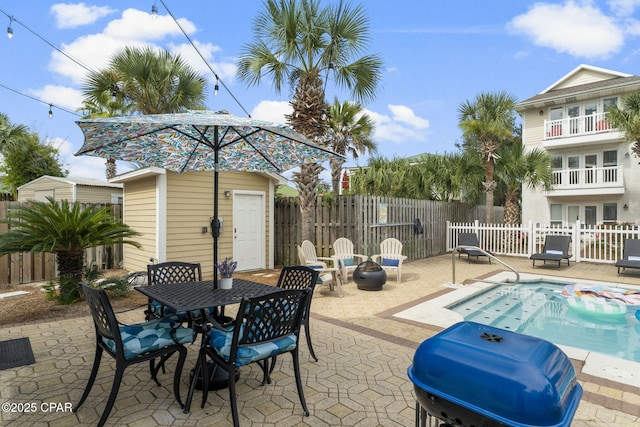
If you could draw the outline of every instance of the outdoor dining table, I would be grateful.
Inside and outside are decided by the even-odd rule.
[[[208,307],[222,307],[227,305],[238,304],[245,298],[262,296],[279,291],[277,287],[234,277],[232,289],[214,289],[212,280],[196,282],[189,282],[174,284],[158,284],[151,286],[137,286],[133,288],[139,292],[176,312],[204,311]],[[197,379],[195,374],[191,379],[188,393],[184,408],[185,413],[189,413]],[[204,335],[201,346],[206,345]],[[225,385],[227,381],[225,377],[224,381]]]

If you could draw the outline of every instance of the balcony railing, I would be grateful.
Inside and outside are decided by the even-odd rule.
[[[607,113],[595,113],[590,115],[574,117],[556,120],[545,120],[544,127],[544,138],[549,139],[585,135],[611,131],[614,130],[606,118]]]
[[[553,181],[554,185],[553,190],[576,189],[588,189],[614,187],[624,187],[622,165],[607,167],[598,167],[579,169],[566,169],[553,171]]]

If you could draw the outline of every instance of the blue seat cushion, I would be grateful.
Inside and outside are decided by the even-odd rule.
[[[347,267],[356,265],[355,264],[355,262],[353,258],[346,258],[344,259],[340,259],[339,262],[342,265],[340,266],[345,266]]]
[[[142,323],[129,325],[122,325],[119,327],[124,349],[124,355],[126,359],[132,359],[139,355],[164,348],[170,345],[192,343],[195,338],[194,329],[177,326],[174,318],[161,318]],[[116,348],[115,341],[103,337],[102,340],[113,353]],[[171,332],[175,329],[175,333]]]
[[[395,259],[382,258],[382,264],[380,265],[385,266],[398,267],[399,265],[399,260]]]
[[[235,364],[238,367],[283,353],[290,351],[296,348],[296,338],[295,334],[290,334],[271,342],[252,345],[239,348]],[[233,325],[224,330],[216,329],[211,329],[210,345],[217,353],[227,361],[229,360],[233,336]],[[243,334],[241,330],[240,336]]]

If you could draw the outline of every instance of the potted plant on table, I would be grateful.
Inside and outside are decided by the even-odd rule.
[[[221,262],[215,264],[217,269],[220,274],[219,289],[232,289],[232,276],[237,266],[237,262],[233,261],[231,257],[227,257]]]

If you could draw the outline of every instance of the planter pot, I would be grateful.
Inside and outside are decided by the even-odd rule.
[[[219,288],[222,289],[230,289],[232,288],[233,278],[221,278],[219,281]]]

